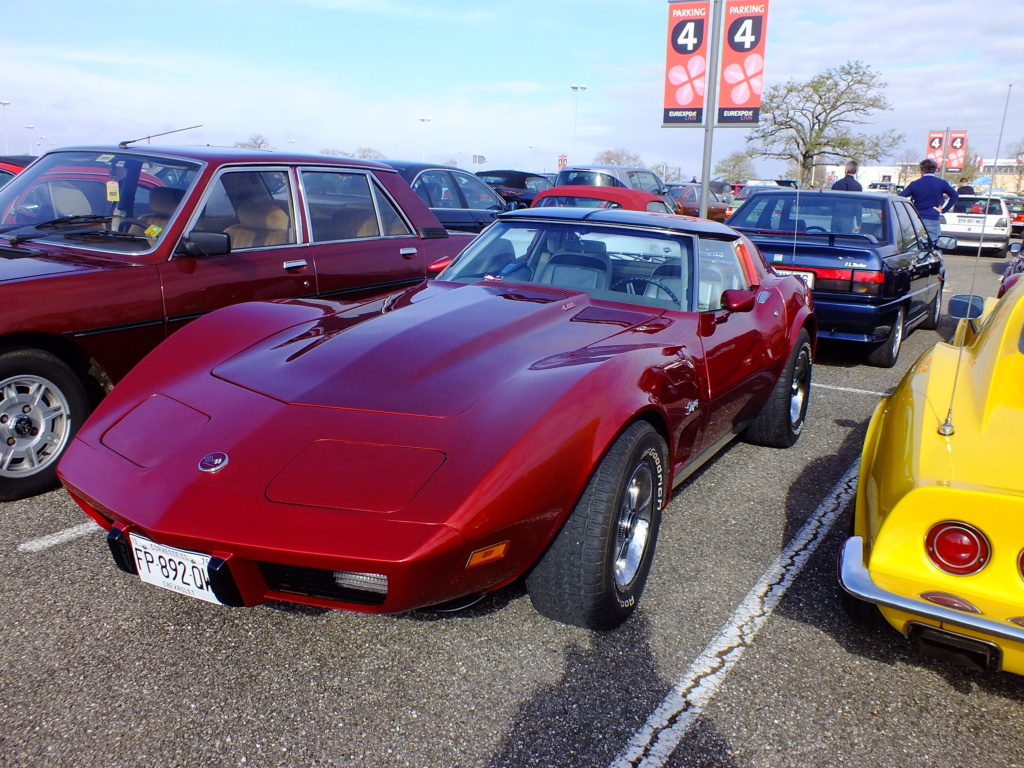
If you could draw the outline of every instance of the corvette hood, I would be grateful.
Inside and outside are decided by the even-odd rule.
[[[369,304],[363,304],[275,334],[214,368],[215,376],[284,402],[305,405],[402,414],[442,417],[461,413],[515,375],[552,356],[570,354],[659,315],[660,311],[646,308],[624,309],[593,306],[588,295],[534,286],[485,284],[461,285],[434,282]]]

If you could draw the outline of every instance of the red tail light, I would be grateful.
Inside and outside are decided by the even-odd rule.
[[[884,282],[884,273],[880,271],[856,270],[853,273],[853,293],[868,294],[880,294]]]
[[[956,575],[968,575],[978,572],[987,564],[990,554],[990,546],[985,536],[977,529],[964,523],[952,521],[947,521],[933,525],[926,535],[926,548],[929,557],[935,565],[945,572]]]

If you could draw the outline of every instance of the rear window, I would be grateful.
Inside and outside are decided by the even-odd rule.
[[[624,187],[625,185],[612,175],[605,173],[595,171],[581,170],[564,170],[559,173],[557,180],[557,185],[574,185],[597,186]]]
[[[765,194],[753,196],[734,213],[730,220],[730,226],[766,232],[811,234],[850,234],[869,235],[880,241],[887,240],[887,224],[882,201],[856,198],[848,195],[822,195],[818,193],[801,194],[795,193],[791,195]]]
[[[1001,200],[993,198],[992,199],[980,198],[960,197],[958,201],[953,205],[952,211],[956,213],[967,214],[976,214],[999,215],[1003,214]]]

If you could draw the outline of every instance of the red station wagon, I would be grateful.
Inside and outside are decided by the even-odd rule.
[[[429,263],[456,255],[473,236],[449,234],[393,168],[377,163],[325,156],[309,156],[237,149],[128,147],[67,148],[48,153],[0,190],[0,466],[0,501],[21,498],[56,485],[56,464],[71,438],[103,394],[158,343],[189,321],[212,310],[243,301],[289,298],[362,298],[423,280]]]

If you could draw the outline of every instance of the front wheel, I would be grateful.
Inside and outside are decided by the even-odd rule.
[[[867,362],[875,367],[892,368],[897,362],[904,335],[904,309],[901,305],[898,310],[897,315],[893,322],[890,332],[886,339],[875,347],[868,355]]]
[[[653,559],[663,507],[667,493],[668,452],[665,442],[649,423],[641,421],[633,424],[616,440],[596,469],[578,503],[551,545],[527,577],[526,586],[535,609],[544,616],[572,625],[597,630],[611,630],[623,623],[634,611],[642,595]]]
[[[808,331],[802,328],[798,334],[786,366],[762,409],[744,436],[747,441],[759,445],[786,449],[796,443],[802,431],[808,406],[812,372],[812,351]]]
[[[70,368],[55,356],[42,350],[20,349],[0,354],[0,501],[20,499],[51,489],[57,485],[56,467],[60,457],[89,411],[89,401],[82,383]]]

